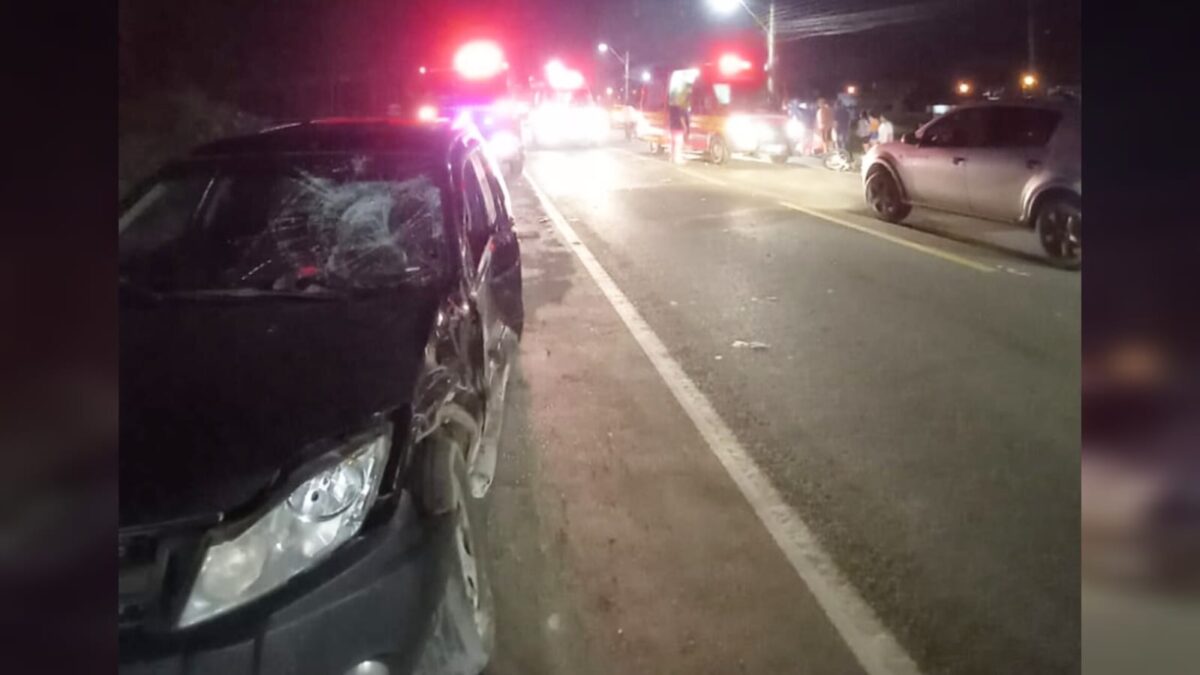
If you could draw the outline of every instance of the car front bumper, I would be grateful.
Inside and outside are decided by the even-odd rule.
[[[389,675],[410,674],[432,630],[435,614],[443,596],[451,558],[453,528],[449,517],[418,518],[405,497],[395,516],[355,543],[355,560],[264,616],[248,618],[235,612],[189,630],[159,634],[121,635],[119,672],[123,675],[247,675],[263,673],[288,673],[294,675],[340,675],[369,660],[385,664]]]

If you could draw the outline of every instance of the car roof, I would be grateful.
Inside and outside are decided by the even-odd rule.
[[[994,107],[1011,108],[1015,107],[1048,110],[1054,110],[1065,113],[1078,113],[1080,109],[1080,104],[1069,100],[1042,98],[1016,98],[994,100],[974,101],[955,106],[954,110],[961,110],[973,108],[987,108]]]
[[[444,159],[453,147],[469,139],[478,139],[478,133],[471,125],[460,125],[447,122],[419,122],[393,117],[372,118],[327,118],[277,125],[255,133],[222,139],[199,146],[190,153],[193,158],[236,157],[283,154],[349,153],[361,152],[382,153],[396,153],[434,160]]]

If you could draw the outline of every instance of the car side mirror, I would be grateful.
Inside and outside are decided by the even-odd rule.
[[[910,145],[918,145],[918,140],[914,132],[907,132],[902,135],[900,140],[903,144]]]

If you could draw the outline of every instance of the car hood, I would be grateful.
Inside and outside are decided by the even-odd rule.
[[[149,524],[225,512],[247,502],[284,467],[296,462],[307,443],[356,430],[375,414],[405,404],[411,397],[436,309],[435,292],[408,290],[364,299],[228,299],[135,304],[123,302],[120,311],[120,404],[119,513],[121,526]]]

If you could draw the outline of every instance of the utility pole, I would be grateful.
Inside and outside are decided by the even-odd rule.
[[[1027,0],[1027,38],[1028,60],[1028,69],[1030,73],[1036,73],[1035,48],[1035,28],[1033,8],[1034,6],[1034,0]]]
[[[630,58],[629,52],[627,49],[623,63],[624,67],[624,105],[629,106],[629,80]]]
[[[775,47],[775,3],[771,2],[769,6],[767,37],[768,91],[770,97],[773,103],[775,95],[776,74]]]
[[[598,51],[603,54],[610,53],[623,64],[624,72],[624,102],[627,106],[629,102],[629,73],[631,56],[628,48],[623,57],[619,51],[610,48],[607,43],[602,42],[597,45]]]

